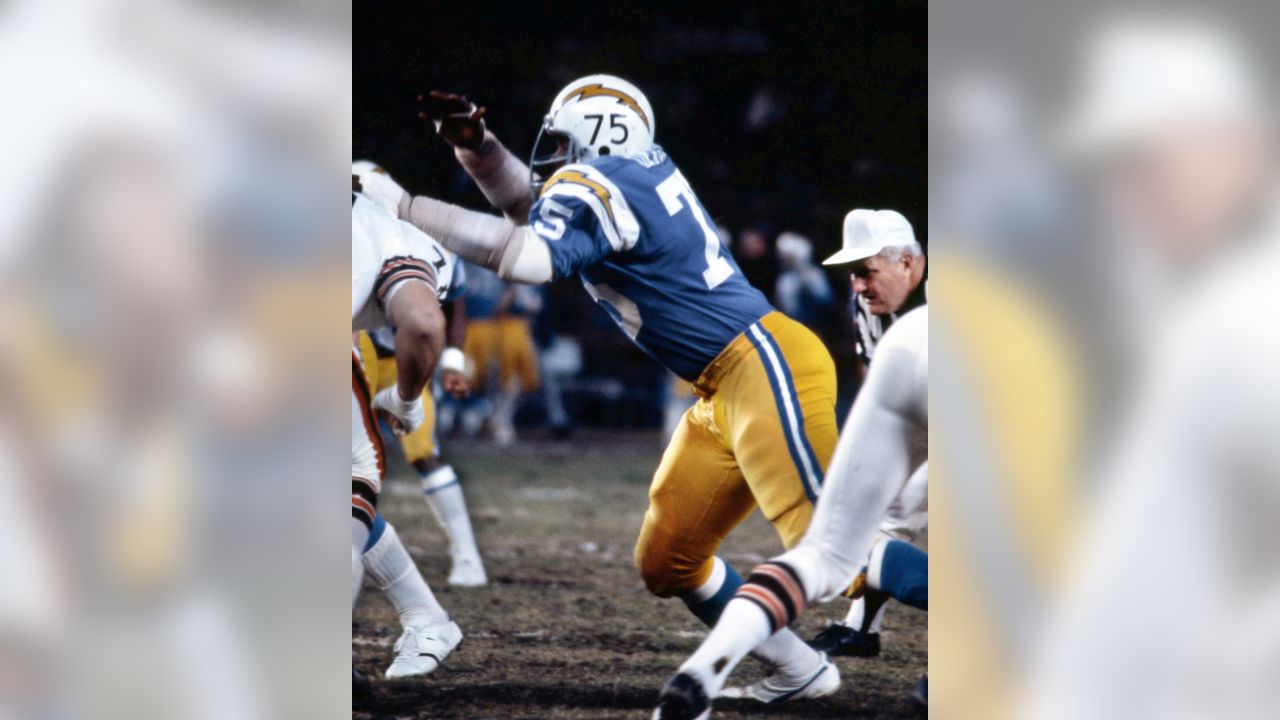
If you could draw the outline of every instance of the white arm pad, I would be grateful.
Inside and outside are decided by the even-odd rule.
[[[388,175],[382,172],[375,171],[366,173],[360,175],[361,192],[369,199],[390,212],[397,213],[407,194],[405,190]]]
[[[409,202],[405,219],[439,241],[446,247],[465,259],[494,271],[505,280],[528,284],[541,284],[552,280],[552,266],[550,252],[545,241],[527,226],[518,226],[509,220],[470,210],[418,195]]]
[[[482,144],[475,151],[459,147],[455,148],[455,156],[466,171],[474,180],[485,196],[492,204],[519,225],[527,224],[527,215],[532,202],[529,168],[502,145],[492,133],[487,130]]]

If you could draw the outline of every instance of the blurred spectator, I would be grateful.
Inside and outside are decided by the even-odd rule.
[[[477,432],[488,415],[494,440],[500,445],[509,445],[515,440],[514,419],[520,394],[536,391],[539,385],[538,361],[531,334],[531,320],[542,308],[542,294],[539,288],[512,285],[504,282],[491,271],[469,263],[466,267],[468,282],[465,298],[468,321],[464,352],[474,364],[475,397],[467,405],[462,416],[463,432],[470,435]]]
[[[770,250],[768,238],[764,230],[759,227],[753,226],[745,229],[740,233],[733,254],[744,275],[753,286],[766,292],[775,286],[778,272],[777,264]]]
[[[813,329],[819,329],[834,302],[834,297],[825,273],[812,262],[812,246],[809,239],[795,233],[785,232],[777,240],[777,255],[781,270],[776,283],[774,297],[775,304],[783,313]]]
[[[748,104],[744,125],[750,132],[758,131],[781,122],[785,114],[785,107],[778,93],[772,87],[764,87],[754,93]]]
[[[554,439],[565,439],[570,435],[574,425],[574,421],[566,406],[564,395],[565,387],[582,371],[582,349],[576,338],[558,333],[555,324],[556,316],[561,314],[552,297],[548,298],[534,322],[534,335],[538,348],[542,383],[543,405],[548,429]]]

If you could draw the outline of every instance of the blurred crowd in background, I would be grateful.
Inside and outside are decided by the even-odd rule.
[[[418,116],[417,95],[433,90],[463,93],[487,110],[486,123],[518,157],[526,158],[554,94],[571,79],[596,71],[617,74],[637,84],[654,104],[656,140],[683,170],[747,278],[783,311],[808,325],[825,341],[840,368],[841,410],[847,409],[857,385],[848,269],[828,272],[816,264],[840,247],[842,217],[854,207],[895,209],[906,216],[927,248],[926,207],[925,4],[831,4],[815,7],[728,5],[712,4],[673,11],[655,8],[511,6],[496,15],[491,8],[458,3],[428,13],[372,15],[355,28],[354,156],[380,164],[410,191],[479,209],[488,205],[446,146]],[[546,287],[540,312],[528,313],[544,373],[564,402],[533,395],[521,403],[516,425],[550,425],[559,434],[564,423],[611,427],[659,428],[673,392],[670,376],[627,339],[573,278]]]

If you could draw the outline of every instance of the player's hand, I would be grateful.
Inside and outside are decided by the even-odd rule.
[[[393,431],[398,435],[405,435],[416,429],[423,423],[425,416],[424,406],[420,395],[409,401],[404,400],[400,395],[398,387],[393,386],[384,389],[376,394],[372,403],[375,410],[386,414]]]
[[[471,388],[469,380],[463,372],[452,370],[446,370],[442,372],[442,386],[444,390],[456,398],[463,399],[469,396]]]
[[[463,351],[455,347],[448,347],[442,352],[439,362],[441,373],[441,383],[444,390],[459,399],[467,397],[470,391],[470,383],[466,373],[467,361]]]
[[[480,146],[484,139],[485,127],[483,119],[485,108],[477,106],[464,96],[436,91],[432,91],[427,95],[419,95],[418,100],[423,109],[418,113],[421,119],[431,121],[434,125],[436,133],[454,146],[474,150]]]

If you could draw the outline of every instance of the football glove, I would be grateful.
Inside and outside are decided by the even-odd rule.
[[[483,117],[486,111],[484,107],[477,106],[464,96],[436,91],[431,91],[427,96],[419,95],[418,100],[424,109],[419,112],[419,117],[432,122],[438,135],[454,146],[474,150],[480,147],[485,137],[485,128]]]

